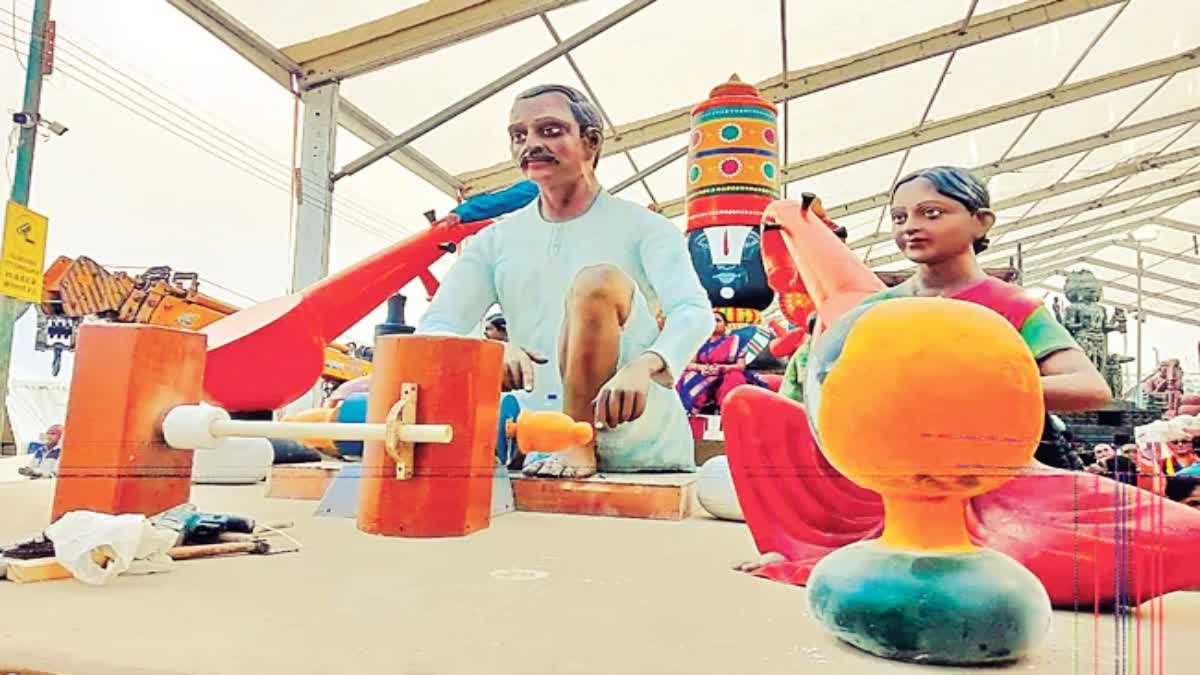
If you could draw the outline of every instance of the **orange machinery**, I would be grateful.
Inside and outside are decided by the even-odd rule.
[[[158,325],[197,331],[242,309],[199,292],[199,277],[196,273],[174,272],[168,267],[153,267],[136,276],[108,270],[84,255],[74,259],[60,255],[44,273],[43,301],[39,308],[48,320],[51,347],[57,350],[73,348],[73,331],[84,318],[93,317],[110,322]],[[355,345],[334,343],[326,346],[322,381],[328,392],[347,380],[369,374],[372,370],[369,349]]]

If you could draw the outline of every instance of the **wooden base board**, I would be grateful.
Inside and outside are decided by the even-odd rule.
[[[315,500],[323,499],[329,485],[345,462],[331,460],[318,462],[274,465],[270,469],[266,495],[269,498]]]
[[[679,521],[688,518],[695,512],[697,473],[671,473],[667,474],[601,474],[582,480],[531,478],[516,474],[511,475],[517,511],[638,518]]]
[[[673,520],[689,518],[696,509],[696,473],[641,474],[604,474],[581,480],[527,478],[515,472],[510,473],[516,510],[537,512]],[[320,501],[345,462],[323,461],[322,462],[276,465],[271,468],[266,494],[268,498],[293,499]]]
[[[2,559],[4,570],[4,578],[16,583],[30,583],[44,581],[73,578],[72,574],[58,563],[55,558],[37,558],[35,559]]]
[[[722,440],[697,440],[695,443],[695,460],[697,467],[701,466],[712,457],[726,454],[725,451],[725,442]]]

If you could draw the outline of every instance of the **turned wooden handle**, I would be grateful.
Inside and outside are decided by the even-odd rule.
[[[262,554],[269,552],[269,544],[265,541],[257,540],[255,541],[220,543],[216,544],[174,547],[166,553],[174,560],[185,560],[233,554],[249,553]]]

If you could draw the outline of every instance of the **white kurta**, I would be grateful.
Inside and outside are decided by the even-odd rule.
[[[535,388],[522,402],[541,410],[550,395],[556,396],[560,410],[563,393],[558,354],[567,293],[581,269],[606,263],[623,270],[638,287],[631,314],[622,330],[620,362],[622,366],[648,350],[662,356],[673,382],[711,333],[714,323],[711,304],[691,264],[684,236],[672,222],[650,210],[602,191],[587,212],[567,222],[550,222],[542,218],[537,199],[471,238],[444,280],[417,328],[417,333],[471,335],[484,312],[497,302],[506,317],[509,341],[547,357],[548,363],[535,366]],[[607,471],[694,470],[694,444],[684,409],[673,387],[651,383],[644,415],[634,422],[599,432],[598,445],[600,468]],[[662,332],[658,329],[655,314],[660,306],[666,318]]]

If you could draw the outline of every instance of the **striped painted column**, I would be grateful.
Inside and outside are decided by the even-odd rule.
[[[758,323],[761,311],[769,306],[775,294],[768,285],[762,261],[758,227],[764,207],[780,197],[777,108],[762,97],[754,86],[734,78],[714,88],[708,99],[693,107],[687,168],[686,230],[693,264],[713,303],[731,323],[748,324]]]

